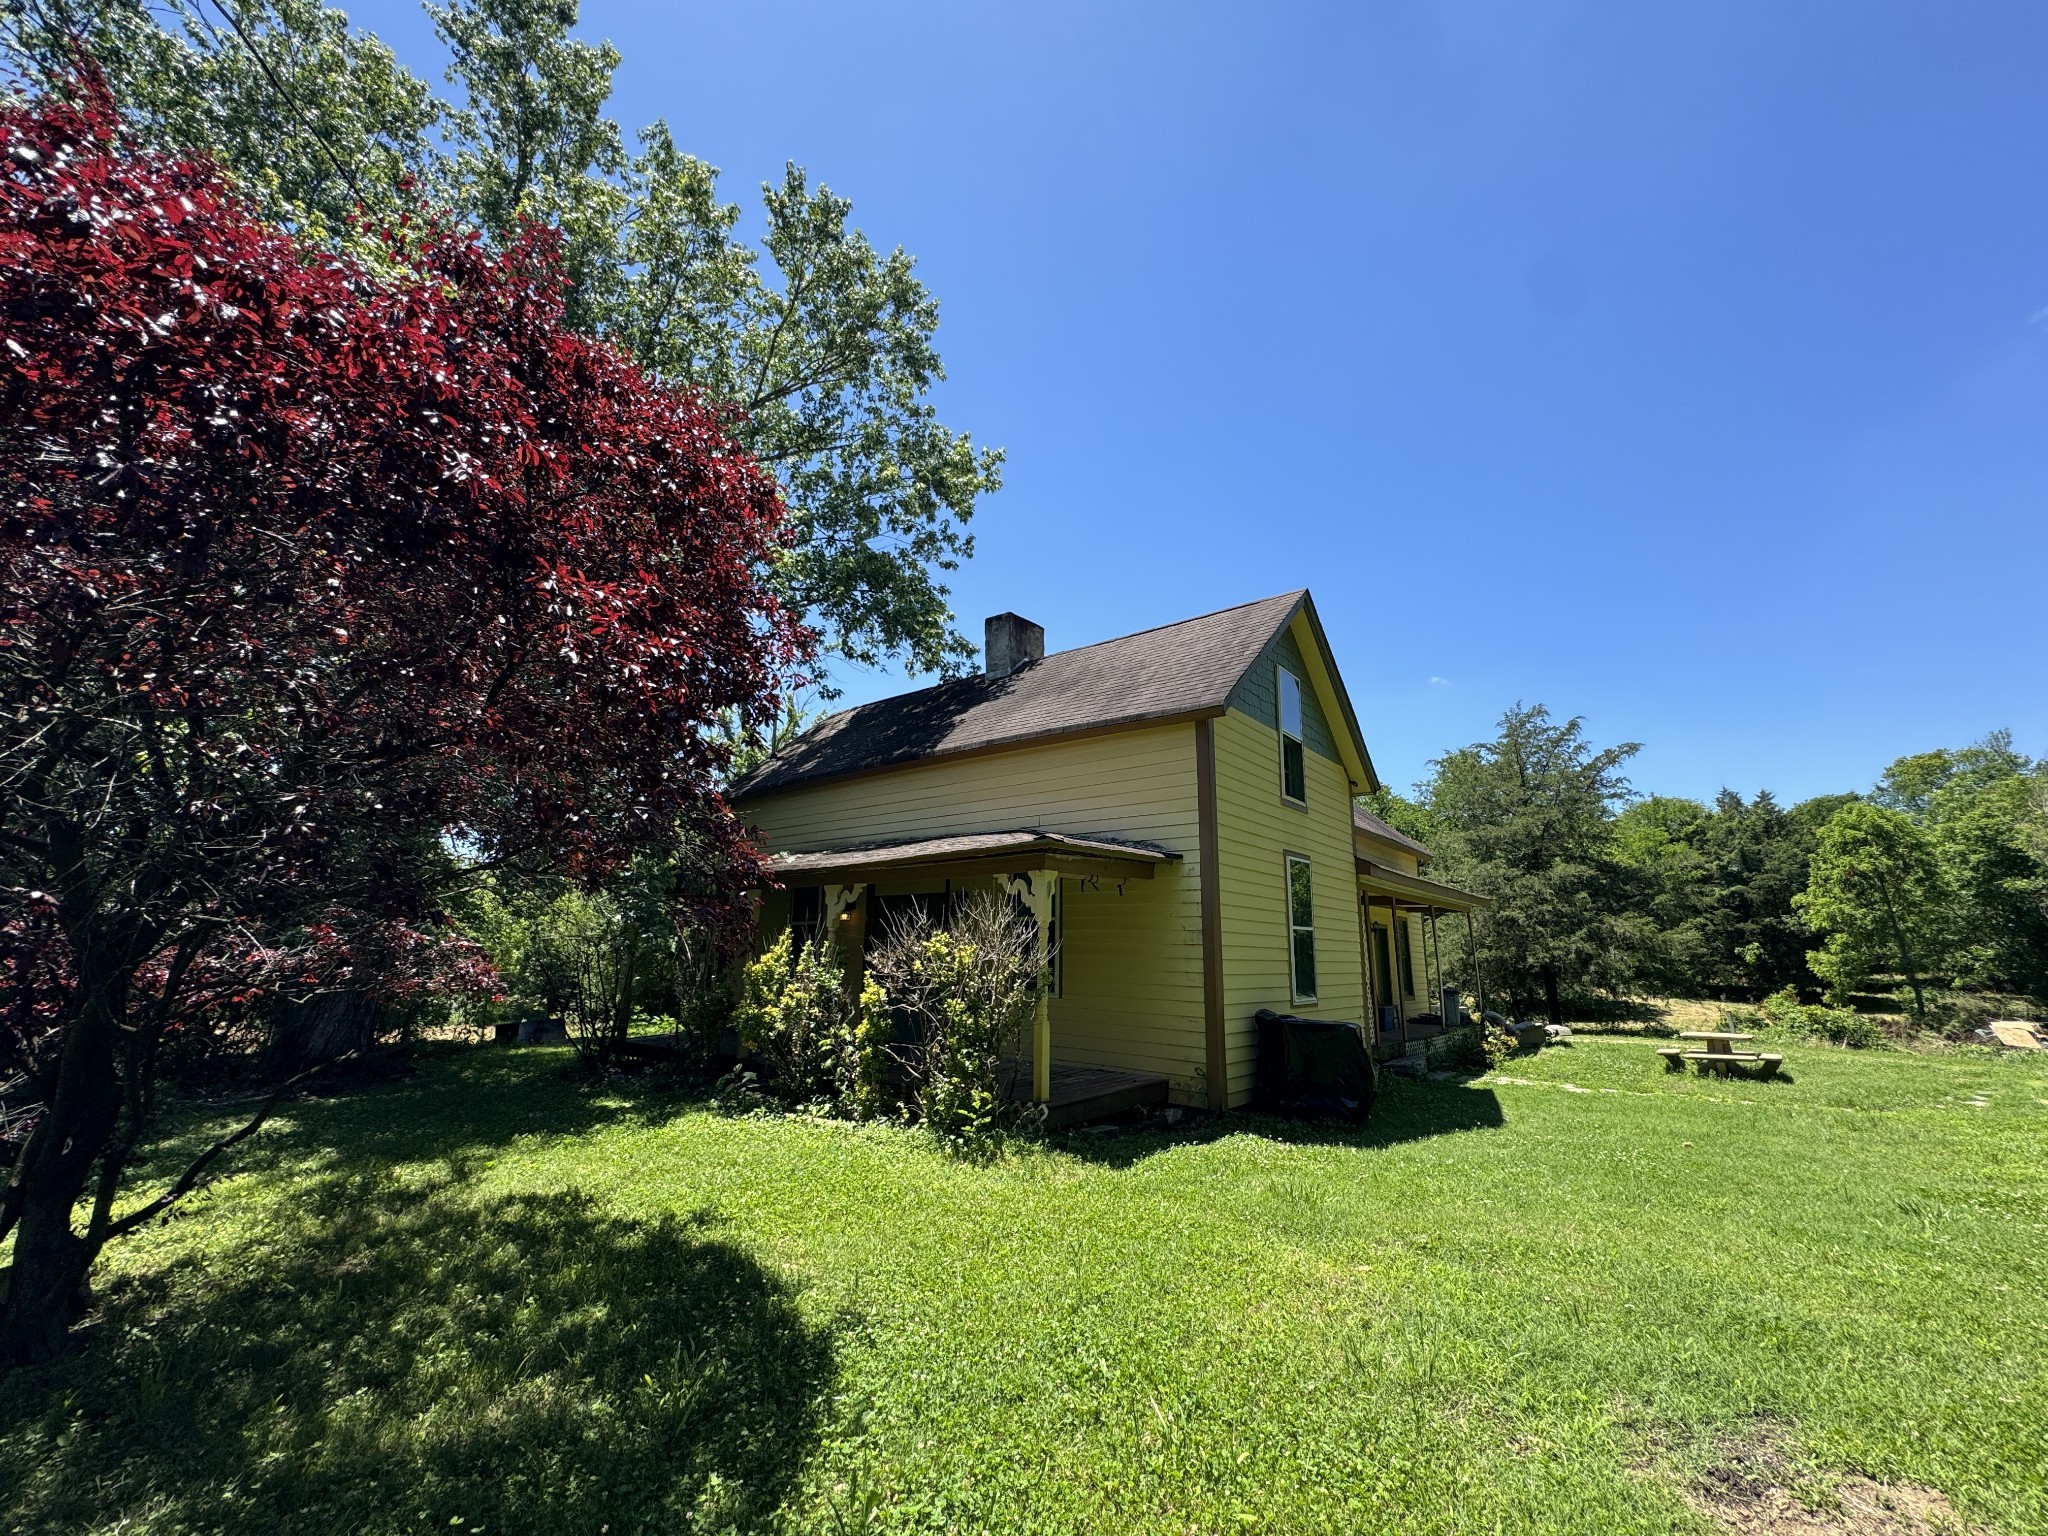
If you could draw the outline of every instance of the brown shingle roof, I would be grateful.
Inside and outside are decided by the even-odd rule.
[[[1415,839],[1401,832],[1382,819],[1354,804],[1353,811],[1353,827],[1372,836],[1405,848],[1421,859],[1434,858],[1432,851]]]
[[[1236,684],[1306,595],[1293,592],[1100,643],[1048,655],[1003,678],[965,677],[836,713],[818,722],[733,786],[735,799],[831,777],[1069,733],[1221,711]]]

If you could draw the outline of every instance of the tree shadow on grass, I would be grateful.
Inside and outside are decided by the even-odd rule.
[[[459,1160],[495,1151],[520,1137],[572,1137],[611,1126],[659,1124],[703,1101],[704,1093],[661,1071],[593,1078],[567,1049],[433,1043],[415,1049],[417,1071],[391,1080],[316,1082],[306,1095],[285,1103],[258,1138],[236,1150],[219,1171],[228,1174],[261,1173],[314,1156],[338,1169],[357,1163],[366,1155],[388,1162]],[[214,1100],[188,1100],[173,1107],[130,1180],[136,1193],[162,1186],[226,1127],[246,1119],[262,1098],[261,1092],[250,1092]]]
[[[283,1223],[242,1248],[115,1285],[78,1358],[0,1383],[0,1500],[25,1532],[140,1527],[277,1532],[582,1532],[755,1528],[789,1495],[815,1445],[836,1366],[829,1334],[799,1316],[788,1289],[702,1219],[620,1220],[573,1191],[478,1203],[459,1195],[460,1170],[428,1185],[369,1170],[324,1178]]]
[[[1364,1150],[1437,1136],[1498,1128],[1505,1123],[1500,1101],[1492,1089],[1431,1080],[1413,1081],[1383,1073],[1380,1093],[1370,1118],[1361,1126],[1336,1119],[1297,1120],[1240,1111],[1202,1116],[1180,1130],[1162,1130],[1149,1126],[1070,1134],[1060,1139],[1064,1149],[1078,1158],[1115,1167],[1127,1167],[1176,1147],[1205,1143],[1236,1135],[1253,1135],[1286,1144],[1351,1147]]]

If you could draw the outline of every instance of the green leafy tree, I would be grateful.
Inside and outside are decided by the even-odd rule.
[[[1877,804],[1901,812],[1923,822],[1937,815],[1942,803],[1954,804],[1994,785],[2026,775],[2035,768],[2030,759],[2014,749],[2010,731],[2000,730],[1963,749],[1943,749],[1901,757],[1888,766],[1870,798]]]
[[[461,203],[486,231],[502,239],[520,216],[544,218],[563,227],[578,289],[572,313],[666,381],[688,385],[731,408],[730,433],[781,479],[798,538],[774,576],[787,603],[821,623],[830,650],[865,665],[900,655],[920,670],[956,671],[976,653],[955,627],[940,577],[973,551],[966,525],[980,496],[999,488],[1001,455],[940,424],[929,394],[945,375],[934,342],[939,310],[903,250],[880,254],[851,222],[852,205],[790,164],[780,184],[763,184],[764,231],[757,251],[735,238],[741,210],[718,197],[716,169],[678,150],[665,123],[649,126],[629,157],[618,125],[602,113],[620,56],[608,46],[576,41],[574,0],[448,0],[429,9],[453,59],[448,75],[462,95],[449,117]]]
[[[124,113],[126,134],[149,146],[206,151],[230,170],[239,189],[272,217],[310,238],[344,244],[360,209],[374,219],[390,217],[411,203],[408,183],[435,176],[441,159],[432,139],[444,111],[427,84],[409,72],[377,37],[350,27],[346,14],[313,0],[220,0],[218,7],[186,0],[22,0],[0,12],[0,44],[16,72],[46,84],[66,81],[79,43],[92,55]],[[353,241],[358,255],[374,246]]]
[[[1900,758],[1888,767],[1872,799],[1906,815],[1929,832],[1955,904],[1953,964],[1959,984],[2048,994],[2048,865],[2029,842],[2048,768],[2014,749],[2009,731],[1996,731],[1968,747],[1933,751]]]
[[[1654,797],[1626,807],[1615,820],[1617,857],[1643,873],[1649,883],[1646,909],[1660,930],[1661,984],[1679,995],[1759,998],[1784,988],[1813,984],[1804,956],[1812,937],[1791,902],[1805,888],[1817,829],[1779,806],[1766,790],[1750,801],[1724,788],[1711,809],[1697,802]]]
[[[1946,959],[1953,917],[1950,895],[1933,836],[1904,812],[1862,801],[1841,808],[1821,830],[1811,866],[1808,889],[1794,902],[1812,928],[1826,937],[1822,947],[1808,954],[1813,969],[1828,985],[1831,1000],[1839,1004],[1878,974],[1897,972],[1912,992],[1916,1017],[1926,1018],[1926,984],[1931,970]]]
[[[1628,864],[1650,868],[1685,858],[1710,812],[1700,801],[1685,798],[1652,795],[1626,805],[1613,820],[1615,855]]]
[[[1650,919],[1657,939],[1645,955],[1645,979],[1667,993],[1696,994],[1712,984],[1704,982],[1714,967],[1700,920],[1712,901],[1712,882],[1698,846],[1700,831],[1712,815],[1701,802],[1678,797],[1652,796],[1627,804],[1613,820],[1614,858],[1636,876],[1639,911]]]
[[[1492,899],[1481,920],[1481,942],[1488,972],[1520,1011],[1540,996],[1549,1018],[1561,1023],[1565,993],[1632,990],[1654,968],[1655,925],[1641,910],[1641,884],[1615,854],[1613,817],[1629,793],[1621,767],[1639,748],[1634,742],[1597,750],[1586,739],[1581,719],[1555,723],[1544,706],[1518,706],[1502,716],[1498,737],[1437,758],[1423,793],[1445,876]]]
[[[1961,983],[2048,995],[2048,863],[2031,845],[2045,780],[2033,775],[2011,775],[1950,801],[1938,796],[1940,814],[1933,819],[1932,829],[1944,872],[1959,902],[1957,966]]]

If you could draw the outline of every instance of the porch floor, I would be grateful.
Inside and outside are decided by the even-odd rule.
[[[1168,1102],[1169,1080],[1164,1076],[1054,1060],[1052,1064],[1047,1128],[1055,1129],[1107,1118],[1138,1107]],[[1010,1096],[1020,1100],[1031,1099],[1031,1076],[1027,1063],[1018,1075]]]

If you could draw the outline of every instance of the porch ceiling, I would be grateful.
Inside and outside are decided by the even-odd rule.
[[[1488,898],[1450,886],[1390,869],[1361,857],[1357,859],[1358,884],[1370,896],[1388,899],[1397,905],[1421,909],[1467,912],[1490,906]]]
[[[770,871],[784,884],[831,883],[851,884],[911,874],[941,874],[950,878],[1048,869],[1074,874],[1105,874],[1120,878],[1151,878],[1160,864],[1179,860],[1180,854],[1150,845],[1114,839],[1025,829],[979,833],[831,850],[775,853],[767,861]]]

